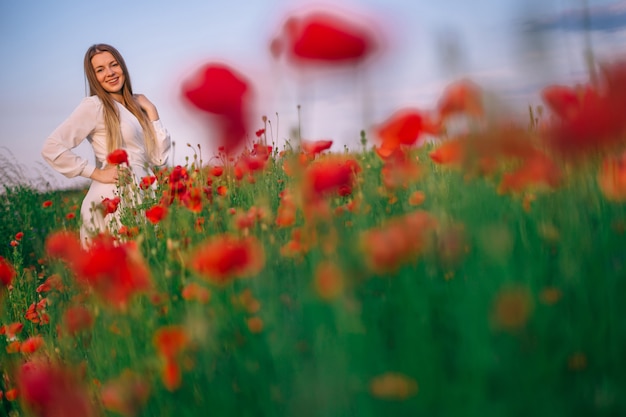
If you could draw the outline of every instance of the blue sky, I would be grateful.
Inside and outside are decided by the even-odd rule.
[[[0,152],[11,157],[29,177],[46,176],[55,187],[79,186],[82,180],[68,180],[47,168],[38,154],[45,139],[71,112],[86,94],[82,63],[85,50],[94,43],[110,43],[119,49],[128,64],[135,92],[146,94],[158,107],[162,119],[177,144],[172,164],[184,164],[191,151],[185,144],[202,144],[205,160],[214,147],[209,130],[180,102],[180,84],[205,62],[223,61],[245,75],[255,87],[258,118],[266,114],[272,123],[274,137],[280,146],[297,124],[297,104],[301,105],[300,122],[304,139],[334,139],[333,150],[358,146],[359,131],[381,122],[399,107],[410,106],[426,109],[433,106],[447,83],[464,75],[488,89],[498,108],[509,106],[512,111],[523,111],[528,104],[538,104],[536,92],[550,82],[568,83],[585,79],[584,53],[585,33],[579,10],[584,1],[474,0],[357,0],[340,2],[342,9],[372,16],[382,27],[388,48],[363,71],[325,74],[296,74],[284,64],[273,61],[267,48],[285,16],[306,6],[325,4],[294,0],[231,0],[227,2],[188,0],[176,2],[169,0],[92,2],[83,0],[31,1],[0,1],[0,52],[3,59],[0,84]],[[591,16],[591,42],[598,57],[613,56],[626,52],[626,1],[587,0]],[[541,31],[532,36],[522,35],[530,20]],[[87,143],[76,149],[80,155],[92,157]],[[446,60],[446,46],[461,52]]]

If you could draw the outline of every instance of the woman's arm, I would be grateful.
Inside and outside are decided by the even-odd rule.
[[[42,156],[55,170],[69,178],[78,176],[91,177],[96,167],[86,159],[74,153],[72,150],[85,140],[94,131],[101,107],[100,102],[92,97],[86,97],[63,123],[56,128],[46,140],[41,151]]]

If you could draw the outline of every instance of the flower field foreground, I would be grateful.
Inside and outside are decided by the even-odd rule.
[[[101,208],[105,214],[119,216],[122,227],[82,248],[77,236],[80,192],[40,194],[24,187],[6,188],[1,200],[0,319],[0,409],[4,415],[241,416],[485,416],[624,415],[626,411],[626,302],[626,164],[623,121],[610,112],[596,137],[588,110],[615,106],[620,100],[588,89],[583,95],[564,87],[546,91],[546,101],[559,119],[555,124],[534,120],[529,128],[508,123],[484,124],[460,137],[447,137],[438,145],[414,146],[420,134],[440,132],[446,118],[459,112],[482,121],[483,113],[470,83],[460,82],[446,91],[433,121],[411,109],[400,111],[379,127],[377,147],[360,152],[328,153],[329,141],[290,143],[282,150],[266,145],[264,133],[236,158],[220,154],[211,165],[197,159],[142,179],[136,194],[144,197],[134,206],[106,200]]]

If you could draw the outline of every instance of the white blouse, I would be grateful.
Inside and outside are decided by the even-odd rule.
[[[45,142],[41,153],[44,159],[57,171],[69,178],[80,176],[89,178],[92,174],[96,167],[101,168],[106,165],[107,149],[103,105],[99,97],[95,95],[84,98],[78,106],[64,122],[54,130]],[[115,102],[118,107],[122,137],[122,148],[128,153],[129,163],[137,176],[145,169],[146,165],[164,165],[169,157],[171,146],[170,135],[159,120],[152,122],[155,131],[156,141],[153,161],[148,161],[145,149],[143,131],[139,122],[133,114],[120,103]],[[89,141],[93,148],[95,155],[95,164],[76,154],[71,150],[82,143],[85,139]]]

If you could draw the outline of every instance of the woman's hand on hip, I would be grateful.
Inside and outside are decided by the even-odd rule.
[[[155,105],[150,101],[148,99],[145,95],[141,94],[133,94],[134,98],[137,103],[146,114],[151,121],[155,121],[159,119],[159,115]]]
[[[119,177],[118,167],[115,165],[109,165],[102,168],[96,168],[93,172],[90,178],[97,182],[109,184],[116,183]]]

